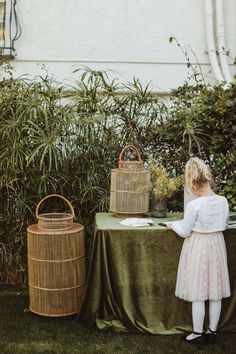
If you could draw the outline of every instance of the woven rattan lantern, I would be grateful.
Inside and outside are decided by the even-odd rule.
[[[40,315],[56,317],[69,315],[78,313],[81,304],[85,286],[85,259],[84,236],[84,227],[79,224],[73,223],[74,215],[74,211],[72,206],[68,200],[60,195],[54,194],[47,197],[41,200],[36,209],[36,216],[39,223],[28,227],[28,269],[29,291],[30,304],[29,309],[33,312]],[[61,198],[67,205],[69,209],[69,213],[51,213],[39,214],[39,210],[43,202],[52,197]]]
[[[149,196],[150,176],[150,172],[144,169],[143,162],[139,151],[134,145],[128,145],[123,148],[120,154],[118,164],[118,169],[113,169],[111,172],[111,182],[110,205],[110,212],[114,212],[119,217],[126,217],[141,216],[149,211]],[[124,160],[125,154],[129,149],[137,156],[135,161]]]

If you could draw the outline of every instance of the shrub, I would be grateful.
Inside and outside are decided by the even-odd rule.
[[[22,283],[26,282],[27,267],[26,248],[26,226],[35,222],[34,210],[37,204],[44,196],[55,192],[66,196],[74,206],[77,218],[87,229],[86,241],[88,245],[93,227],[94,214],[99,211],[107,211],[109,207],[110,170],[116,166],[121,147],[131,143],[140,148],[144,162],[152,157],[161,162],[173,176],[181,174],[186,160],[192,155],[198,155],[211,164],[216,177],[217,189],[228,197],[231,206],[235,204],[235,170],[236,154],[234,137],[236,118],[235,83],[225,90],[221,85],[212,88],[204,85],[191,86],[187,84],[173,91],[171,105],[153,94],[136,79],[131,83],[123,85],[116,81],[110,81],[106,73],[88,69],[76,71],[78,77],[72,87],[67,87],[57,83],[50,77],[38,77],[31,81],[25,78],[14,79],[8,67],[7,72],[3,72],[0,84],[0,139],[1,143],[0,160],[0,260],[0,282]],[[173,211],[182,207],[182,193],[178,192],[172,199],[169,205]],[[52,201],[47,208],[60,210],[61,206]],[[120,91],[125,87],[128,93],[121,96]]]

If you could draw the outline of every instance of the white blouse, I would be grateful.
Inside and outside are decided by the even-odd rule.
[[[229,213],[229,208],[228,203],[226,198],[215,194],[215,195],[203,197],[199,197],[189,202],[186,207],[183,220],[172,222],[172,228],[176,233],[182,237],[189,237],[192,231],[203,233],[209,233],[213,232],[222,231],[227,228]]]

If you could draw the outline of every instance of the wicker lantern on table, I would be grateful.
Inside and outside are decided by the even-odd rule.
[[[134,145],[128,145],[123,148],[119,156],[118,169],[113,169],[111,172],[111,181],[110,204],[110,212],[114,212],[117,217],[128,217],[141,216],[149,211],[149,198],[150,176],[150,172],[144,169],[143,162],[139,151]],[[135,161],[124,160],[124,157],[127,150],[131,150],[137,156]]]
[[[78,313],[81,304],[85,286],[85,259],[84,236],[84,227],[79,224],[73,223],[74,216],[74,210],[68,199],[56,194],[48,196],[41,200],[36,209],[36,216],[38,220],[38,224],[28,226],[28,271],[30,310],[39,315],[56,317],[69,315]],[[52,197],[60,198],[68,205],[70,213],[51,213],[39,214],[39,208],[45,200]]]

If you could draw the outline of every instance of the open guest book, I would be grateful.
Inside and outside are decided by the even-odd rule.
[[[229,216],[228,227],[231,228],[236,228],[236,215],[231,215]]]
[[[150,226],[154,223],[152,219],[148,218],[128,218],[118,222],[121,224],[126,226],[137,227],[145,227]]]

